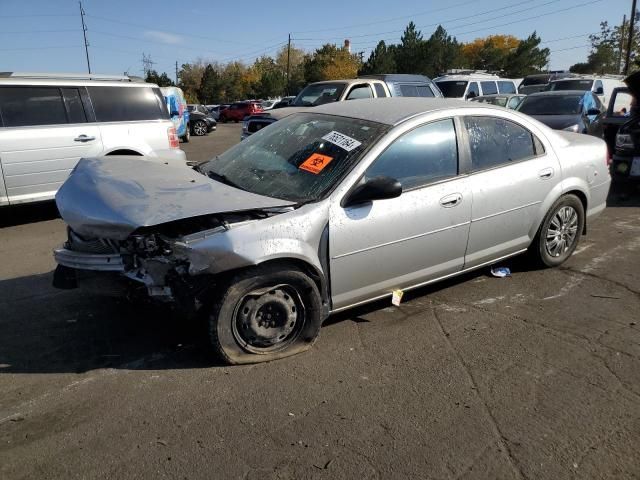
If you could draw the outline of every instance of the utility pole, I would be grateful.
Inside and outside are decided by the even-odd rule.
[[[287,96],[289,96],[290,84],[290,61],[291,39],[291,35],[289,32],[288,39],[287,60],[287,69],[286,88],[286,92]]]
[[[621,28],[621,32],[619,48],[617,71],[618,75],[621,71],[622,65],[622,53],[624,46],[625,24],[626,26],[626,15],[627,14],[623,15],[623,20]]]
[[[175,64],[175,70],[176,86],[177,86],[179,82],[178,65],[178,61],[176,61]]]
[[[143,71],[144,76],[146,79],[147,75],[152,71],[153,65],[157,62],[153,62],[150,55],[145,55],[144,51],[142,55]]]
[[[627,48],[626,52],[625,59],[624,75],[627,75],[629,69],[631,50],[633,45],[634,29],[635,22],[636,16],[636,6],[637,2],[636,0],[632,0],[632,10],[630,18],[630,23],[629,27]]]
[[[88,72],[90,74],[91,74],[91,70],[89,57],[88,50],[89,43],[88,43],[86,34],[87,30],[87,28],[84,19],[85,13],[83,9],[81,1],[79,1],[79,5],[81,17],[82,27],[83,32],[84,42]]]

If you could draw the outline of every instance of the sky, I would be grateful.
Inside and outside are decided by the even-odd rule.
[[[379,40],[397,44],[408,21],[413,21],[427,39],[439,23],[461,42],[493,34],[510,34],[524,39],[535,30],[550,50],[550,69],[566,69],[572,64],[586,60],[589,50],[588,34],[598,32],[601,20],[617,25],[631,9],[631,0],[358,0],[354,1],[334,0],[311,1],[251,0],[222,2],[215,0],[191,2],[160,0],[83,0],[91,66],[93,73],[142,75],[144,54],[154,62],[153,68],[175,78],[175,63],[181,64],[198,59],[222,62],[237,60],[249,63],[262,54],[272,55],[287,42],[289,33],[295,46],[311,51],[325,43],[341,44],[350,38],[353,52],[364,52],[365,60]],[[57,72],[87,72],[87,67],[78,0],[0,0],[0,71]]]

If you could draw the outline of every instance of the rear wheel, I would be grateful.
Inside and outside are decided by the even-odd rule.
[[[312,346],[318,336],[322,321],[321,317],[322,301],[316,285],[307,275],[298,270],[286,269],[276,266],[266,266],[238,273],[230,279],[227,289],[213,306],[209,320],[209,336],[215,353],[229,364],[255,363],[269,361],[293,355],[306,350]]]
[[[557,266],[565,262],[572,254],[577,246],[584,227],[584,208],[582,202],[574,195],[570,194],[562,197],[555,202],[545,217],[531,247],[531,253],[538,264],[549,267]]]

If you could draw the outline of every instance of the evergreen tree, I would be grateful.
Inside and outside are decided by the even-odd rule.
[[[396,73],[395,50],[392,46],[388,47],[384,41],[380,41],[360,70],[360,74],[377,74]]]
[[[416,27],[414,23],[410,22],[406,28],[401,38],[401,42],[397,49],[395,57],[397,70],[397,73],[423,73],[426,68],[424,42],[422,34]]]

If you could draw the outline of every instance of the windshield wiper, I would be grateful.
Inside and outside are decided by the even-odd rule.
[[[245,189],[241,187],[234,182],[227,178],[225,175],[217,173],[211,170],[205,173],[208,177],[213,179],[219,182],[233,187],[241,190],[245,190]]]

